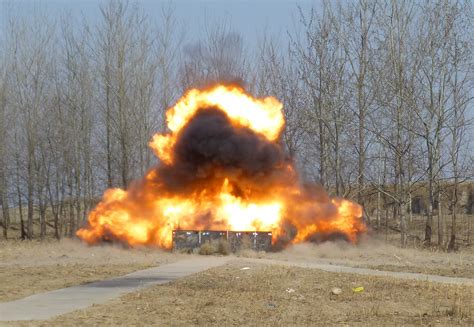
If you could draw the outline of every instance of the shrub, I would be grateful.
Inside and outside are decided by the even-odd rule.
[[[243,234],[245,235],[242,235],[242,239],[240,248],[241,250],[245,250],[252,249],[252,242],[250,238],[247,234]]]
[[[208,241],[207,241],[203,244],[202,244],[199,250],[199,254],[202,255],[211,255],[215,253],[216,251],[216,247]]]
[[[223,239],[220,239],[217,245],[217,252],[223,255],[229,255],[231,251],[231,249],[230,245],[228,241]]]

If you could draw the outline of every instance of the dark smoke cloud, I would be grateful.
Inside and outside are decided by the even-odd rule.
[[[198,181],[213,178],[212,174],[221,170],[236,172],[242,176],[247,177],[270,173],[285,162],[285,153],[280,145],[270,142],[260,135],[245,127],[234,127],[225,113],[215,108],[204,108],[199,110],[180,133],[174,148],[174,156],[175,160],[173,166],[163,166],[159,168],[159,175],[170,188],[177,188],[186,187]]]

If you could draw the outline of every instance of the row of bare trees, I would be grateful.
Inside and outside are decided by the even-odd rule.
[[[438,225],[437,243],[450,249],[456,247],[456,221],[460,198],[460,183],[473,180],[472,127],[473,111],[473,8],[469,1],[384,1],[362,0],[351,3],[324,2],[323,8],[309,12],[300,12],[301,33],[290,33],[290,42],[287,53],[275,50],[280,48],[267,40],[262,44],[263,71],[260,75],[268,87],[266,91],[281,96],[290,115],[284,138],[290,153],[295,153],[308,177],[316,179],[340,196],[353,194],[366,210],[366,218],[371,219],[370,208],[375,206],[376,226],[380,226],[382,207],[388,205],[399,222],[401,245],[405,247],[409,234],[408,223],[411,219],[413,195],[422,187],[427,194],[426,222],[423,240],[426,245],[432,244],[433,216],[436,211]],[[472,188],[471,199],[464,203],[464,211],[472,210]],[[448,210],[451,217],[449,236],[446,221]],[[290,100],[285,96],[289,93],[293,95]]]
[[[207,22],[199,40],[189,40],[185,28],[174,18],[172,7],[165,7],[152,19],[136,4],[123,1],[111,1],[100,7],[100,19],[93,23],[64,14],[55,17],[39,14],[31,18],[17,13],[14,6],[5,6],[0,45],[0,201],[4,238],[17,227],[22,238],[45,237],[50,230],[57,238],[74,233],[105,188],[126,186],[156,162],[146,144],[153,134],[164,129],[164,112],[185,89],[218,81],[238,81],[256,95],[274,95],[283,102],[287,126],[282,138],[290,156],[294,158],[306,179],[320,182],[335,195],[355,197],[365,208],[365,218],[376,228],[380,228],[383,211],[387,220],[388,208],[399,223],[402,247],[406,245],[414,195],[421,184],[427,193],[425,244],[431,244],[434,216],[438,217],[438,243],[454,249],[456,245],[456,223],[459,207],[461,185],[473,177],[473,75],[474,15],[470,1],[395,1],[359,0],[351,2],[324,1],[321,6],[308,11],[300,8],[296,28],[288,30],[288,38],[279,38],[269,33],[261,34],[256,48],[248,48],[242,36],[226,21]],[[445,218],[451,214],[449,237]],[[442,186],[450,184],[449,193]]]

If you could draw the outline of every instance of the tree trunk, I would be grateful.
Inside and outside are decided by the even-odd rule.
[[[362,104],[362,96],[361,91],[362,85],[359,88],[358,103],[359,101],[359,125],[358,129],[359,139],[358,171],[358,181],[357,185],[358,189],[357,191],[358,201],[359,204],[364,207],[363,189],[365,184],[365,180],[364,176],[365,172],[365,109]]]
[[[3,166],[0,166],[0,204],[2,207],[3,224],[2,222],[3,230],[3,235],[5,239],[8,239],[8,229],[10,224],[10,220],[9,203],[7,196],[8,189],[7,188],[6,179],[4,175],[4,171]],[[1,163],[1,157],[0,159],[0,165]]]
[[[446,226],[444,216],[442,210],[442,199],[441,190],[438,189],[438,245],[442,247],[443,247],[445,242],[444,243],[445,230]]]
[[[457,212],[458,192],[458,183],[457,178],[455,178],[454,183],[454,185],[452,197],[453,197],[452,204],[452,214],[451,219],[452,217],[450,240],[448,246],[448,251],[455,251],[456,249],[456,226]]]
[[[69,179],[69,183],[68,190],[69,188],[68,200],[67,200],[69,204],[68,206],[69,216],[69,228],[68,235],[69,237],[73,237],[76,229],[75,222],[74,208],[73,197],[73,193],[72,176],[70,176]]]
[[[429,176],[428,196],[428,200],[427,217],[425,228],[425,236],[424,243],[427,247],[431,245],[432,232],[433,210],[433,206],[434,198],[432,180]]]
[[[319,121],[319,136],[320,154],[320,158],[319,176],[320,182],[322,186],[326,186],[326,147],[325,136],[324,125],[321,119]]]
[[[381,196],[381,192],[379,191],[377,191],[377,214],[376,218],[377,230],[380,231],[380,218],[381,220],[380,214],[380,210],[381,210],[380,206]],[[379,186],[380,188],[380,183]]]
[[[43,198],[43,195],[39,195],[39,199],[38,207],[39,205],[40,224],[40,238],[43,240],[46,236],[46,204]]]
[[[27,183],[27,197],[28,195],[27,202],[27,238],[31,240],[33,237],[33,229],[34,207],[34,184],[33,177],[34,179],[33,164],[33,153],[32,145],[29,144],[28,147],[27,173],[28,174]]]
[[[401,239],[401,247],[404,248],[406,247],[407,237],[406,215],[406,202],[404,201],[403,200],[400,204],[400,219]]]
[[[107,172],[107,185],[109,189],[113,186],[112,167],[112,134],[111,136],[112,130],[112,118],[111,89],[110,82],[111,84],[110,73],[110,69],[109,64],[110,63],[106,62],[105,67],[105,72],[106,78],[105,82],[106,100],[106,150]]]
[[[340,154],[339,135],[339,131],[337,127],[336,126],[335,145],[335,160],[336,180],[336,196],[340,197],[341,195],[341,161]]]

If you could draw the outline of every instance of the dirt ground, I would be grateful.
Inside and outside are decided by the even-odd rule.
[[[101,305],[63,315],[47,321],[17,323],[22,326],[131,325],[135,326],[156,325],[178,326],[193,325],[227,326],[232,325],[306,325],[320,326],[335,325],[345,326],[421,325],[472,325],[474,309],[474,287],[444,285],[425,282],[404,281],[395,279],[323,272],[319,270],[250,264],[241,261],[213,269],[169,284],[157,286],[126,295]],[[336,296],[330,292],[335,287],[341,288],[342,293]],[[356,287],[364,287],[362,292],[353,292]]]
[[[355,246],[346,242],[328,242],[321,244],[302,244],[291,246],[281,252],[261,254],[262,257],[291,261],[320,262],[383,270],[421,273],[455,277],[463,277],[474,278],[474,247],[463,247],[458,252],[450,253],[434,249],[418,248],[408,248],[404,249],[387,242],[383,238],[372,234],[371,238],[367,237]],[[249,256],[255,255],[249,252]]]
[[[110,245],[98,246],[88,246],[77,240],[65,239],[59,242],[55,241],[40,242],[36,241],[0,241],[0,302],[13,300],[37,293],[109,278],[126,274],[138,270],[178,260],[181,255],[169,253],[158,249],[126,249],[122,247]]]

